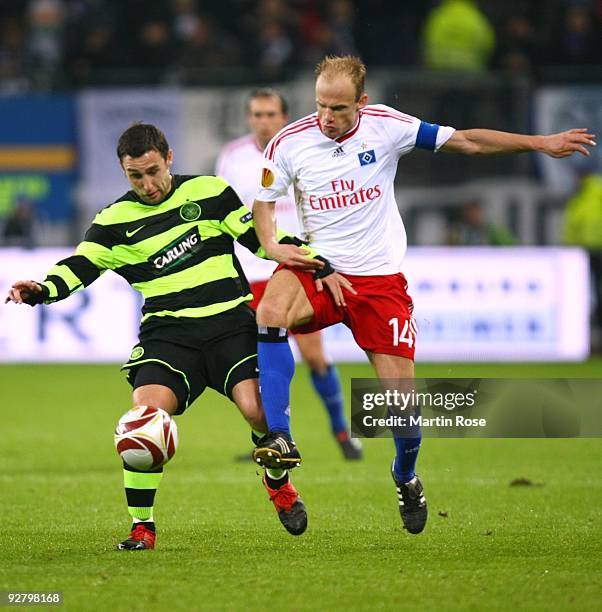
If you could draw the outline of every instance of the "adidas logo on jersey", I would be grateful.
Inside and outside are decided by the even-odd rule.
[[[342,146],[340,146],[332,153],[332,157],[335,158],[341,157],[345,155],[345,151],[344,151]]]

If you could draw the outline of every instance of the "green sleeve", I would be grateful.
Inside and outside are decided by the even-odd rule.
[[[42,284],[44,294],[44,303],[49,304],[66,298],[75,292],[86,287],[96,280],[105,270],[114,268],[113,257],[110,249],[89,239],[99,232],[94,226],[86,233],[86,239],[77,246],[73,255],[60,261],[51,268]]]
[[[250,209],[242,204],[238,209],[231,212],[225,217],[221,223],[222,230],[231,236],[258,257],[265,259],[269,259],[259,241],[253,222],[253,215]],[[298,238],[280,230],[277,230],[277,236],[279,244],[290,244],[302,247],[309,251],[308,258],[316,258],[319,254],[314,249]]]

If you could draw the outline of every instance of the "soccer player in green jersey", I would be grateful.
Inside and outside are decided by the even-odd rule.
[[[118,140],[117,155],[132,190],[99,212],[73,255],[55,264],[43,282],[23,280],[13,283],[5,302],[50,305],[89,285],[107,270],[113,270],[145,296],[138,342],[124,367],[133,390],[133,405],[159,407],[173,415],[181,414],[209,386],[234,402],[253,431],[256,442],[267,430],[258,388],[256,326],[253,312],[246,304],[253,299],[246,279],[232,248],[234,239],[261,257],[265,257],[253,227],[252,215],[225,180],[217,177],[171,175],[173,154],[162,132],[153,125],[139,123],[128,128]],[[154,497],[164,471],[139,472],[124,464],[124,483],[128,508],[134,523],[129,537],[118,545],[119,549],[138,550],[154,548],[156,535],[153,514]],[[305,509],[285,470],[266,470],[263,480],[285,529],[298,536],[308,525]],[[289,265],[317,271],[318,276],[336,277],[324,260],[294,237],[279,234]]]

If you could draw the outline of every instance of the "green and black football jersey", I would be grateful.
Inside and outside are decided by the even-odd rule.
[[[252,213],[240,200],[234,191],[223,179],[212,176],[175,176],[170,194],[161,204],[143,204],[132,190],[99,212],[73,255],[57,263],[49,272],[42,284],[44,289],[44,303],[48,304],[65,298],[92,283],[106,270],[113,270],[143,295],[142,324],[154,317],[191,318],[205,317],[224,312],[252,299],[248,284],[232,247],[235,239],[258,256],[265,258],[265,252],[260,244],[253,226]],[[279,231],[279,242],[301,244],[298,240]],[[307,247],[313,257],[318,254]]]

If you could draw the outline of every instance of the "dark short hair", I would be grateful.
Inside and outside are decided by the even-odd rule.
[[[166,159],[169,151],[169,145],[163,132],[154,125],[138,122],[129,126],[122,134],[119,139],[117,147],[117,155],[120,161],[126,156],[130,156],[134,158],[139,157],[151,150],[155,150],[160,153],[163,158]]]
[[[278,99],[280,103],[281,108],[281,112],[286,115],[288,112],[288,102],[281,93],[277,90],[273,88],[267,87],[264,87],[253,90],[249,96],[247,102],[247,111],[251,110],[250,109],[250,102],[258,98],[270,98],[274,97]]]

